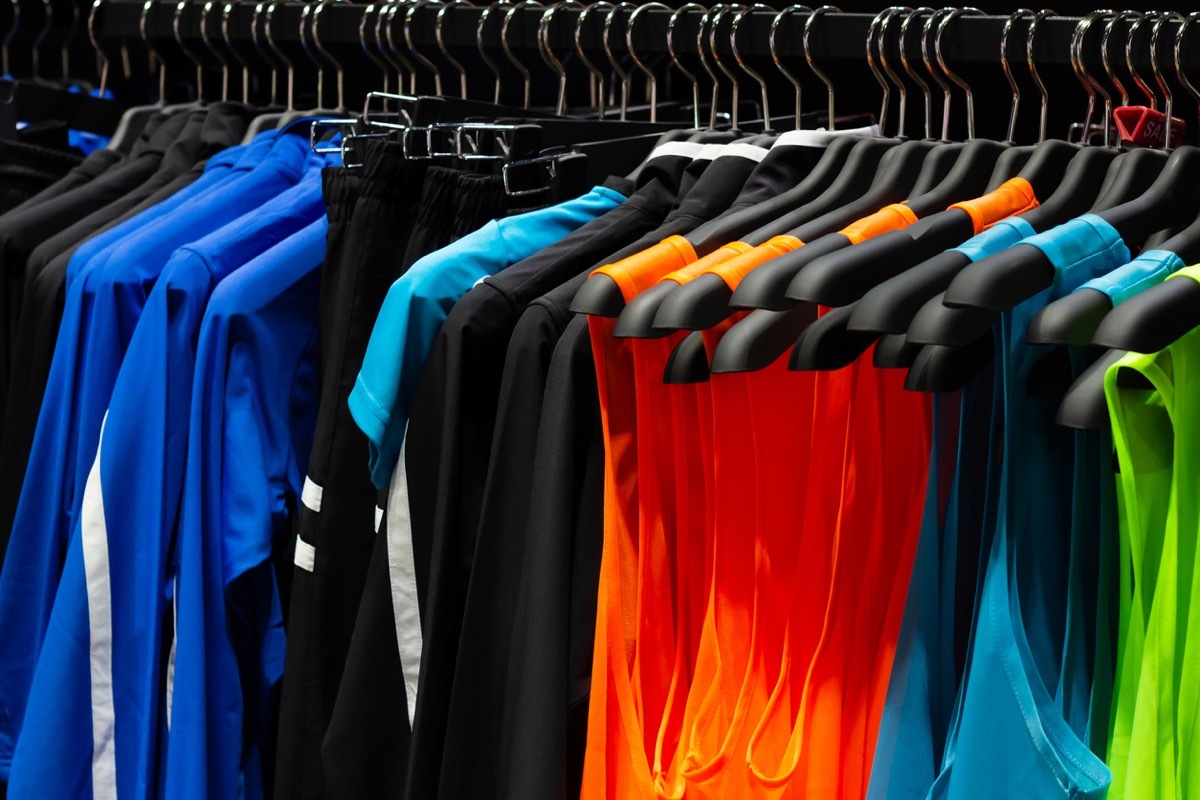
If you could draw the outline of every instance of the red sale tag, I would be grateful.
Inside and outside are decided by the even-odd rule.
[[[1118,133],[1123,143],[1154,148],[1163,148],[1167,129],[1167,116],[1161,112],[1144,106],[1126,106],[1115,109],[1113,114]],[[1169,148],[1174,148],[1178,146],[1186,130],[1186,123],[1179,118],[1171,117]]]

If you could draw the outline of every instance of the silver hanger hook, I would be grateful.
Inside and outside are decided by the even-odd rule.
[[[782,60],[779,55],[776,43],[778,30],[784,19],[792,14],[802,12],[811,14],[813,10],[808,6],[796,4],[787,7],[776,13],[769,30],[768,39],[769,50],[776,67],[793,86],[795,95],[794,116],[795,129],[799,130],[802,125],[801,113],[802,99],[802,86],[800,80],[784,66]]]
[[[736,13],[733,19],[731,29],[731,48],[737,65],[758,84],[760,88],[763,111],[763,117],[765,121],[765,131],[769,131],[771,127],[771,118],[766,79],[744,62],[738,47],[738,31],[741,22],[746,15],[756,10],[773,11],[770,7],[762,3],[755,4]]]
[[[382,27],[383,35],[382,40],[387,46],[380,51],[395,65],[397,70],[398,90],[402,93],[404,89],[405,78],[407,78],[409,93],[416,94],[416,68],[396,44],[394,19],[401,8],[401,3],[393,0],[388,5],[386,13],[387,25]],[[381,11],[377,29],[382,25],[384,11]]]
[[[508,41],[508,34],[509,26],[514,16],[523,8],[544,8],[543,4],[537,0],[522,0],[510,8],[504,17],[501,28],[501,44],[507,58],[518,70],[522,74],[524,81],[523,108],[530,108],[532,80],[531,74],[528,68],[516,58]]]
[[[674,42],[674,34],[678,20],[684,15],[692,11],[707,13],[707,8],[697,3],[692,2],[684,4],[671,14],[667,29],[667,48],[671,63],[690,83],[692,87],[693,120],[694,128],[701,128],[700,117],[699,83],[696,75],[683,66],[678,57]]]
[[[1119,22],[1138,19],[1142,16],[1142,12],[1131,10],[1125,10],[1118,13],[1106,23],[1101,43],[1102,64],[1110,80],[1116,88],[1121,98],[1121,107],[1129,106],[1130,96],[1111,62],[1109,44],[1114,28]]]
[[[500,100],[502,77],[498,66],[487,53],[484,44],[484,34],[487,21],[493,12],[510,4],[507,0],[500,0],[486,7],[480,17],[477,27],[477,47],[479,54],[493,74],[495,79],[494,94],[494,103],[499,104]]]
[[[1133,54],[1133,49],[1137,33],[1141,26],[1155,17],[1157,12],[1150,12],[1133,21],[1128,30],[1125,47],[1126,65],[1134,82],[1149,99],[1151,110],[1157,110],[1157,98],[1152,89],[1139,74],[1134,63]]]
[[[921,89],[924,99],[924,135],[926,139],[932,138],[932,98],[929,84],[920,76],[919,71],[910,65],[907,48],[908,30],[911,23],[923,15],[931,15],[936,13],[935,9],[921,6],[916,8],[908,14],[901,25],[900,34],[900,55],[902,67]]]
[[[320,36],[320,16],[328,4],[335,2],[341,2],[341,0],[319,0],[312,14],[311,33],[315,49],[323,61],[327,61],[334,69],[336,74],[337,108],[344,108],[345,93],[344,88],[344,71],[341,64],[332,53],[327,51],[323,45]],[[318,101],[318,107],[324,108],[323,102]],[[322,72],[322,92],[323,90],[323,70]]]
[[[878,66],[875,51],[875,44],[877,32],[882,20],[892,13],[890,9],[884,9],[873,18],[868,28],[866,43],[866,58],[868,66],[882,90],[882,100],[878,123],[881,134],[886,130],[886,124],[888,108],[890,104],[891,84],[884,76]]]
[[[1020,8],[1009,16],[1002,30],[1000,53],[1001,64],[1005,77],[1009,84],[1012,94],[1006,138],[1007,141],[1014,141],[1016,123],[1020,99],[1020,89],[1013,75],[1008,58],[1008,44],[1011,31],[1017,20],[1022,18],[1035,16],[1035,12],[1027,8]]]
[[[816,21],[821,15],[829,13],[842,13],[840,8],[830,5],[824,5],[814,10],[805,23],[802,39],[802,44],[806,62],[809,68],[826,87],[827,97],[827,105],[828,127],[831,131],[836,129],[835,100],[835,89],[832,81],[814,62],[810,45],[811,32]]]
[[[1074,31],[1070,47],[1070,58],[1073,69],[1088,95],[1087,109],[1083,123],[1080,144],[1087,143],[1094,113],[1097,92],[1103,97],[1105,105],[1104,130],[1104,146],[1108,146],[1108,120],[1111,115],[1112,99],[1106,88],[1093,78],[1088,71],[1083,55],[1083,50],[1089,29],[1098,20],[1112,15],[1116,12],[1106,9],[1101,9],[1090,13],[1081,19]]]
[[[271,106],[278,106],[278,91],[279,77],[278,63],[273,56],[274,48],[273,42],[269,47],[263,46],[258,35],[260,18],[262,17],[265,8],[269,5],[268,0],[259,0],[255,7],[252,21],[253,39],[260,54],[270,66],[271,74],[271,92],[269,101]],[[264,24],[263,28],[266,37],[270,42],[269,19]]]
[[[109,65],[109,60],[107,56],[99,45],[95,29],[95,19],[100,11],[104,0],[94,0],[88,19],[87,26],[88,37],[100,63],[100,74],[99,93],[102,97],[106,90]],[[3,71],[8,75],[8,61],[7,40],[11,34],[11,30],[9,36],[5,36],[5,42],[2,47],[3,53]],[[143,20],[141,24],[141,29],[144,38],[146,28],[144,17],[148,12],[148,8],[153,0],[147,0],[146,5],[143,10]],[[14,21],[14,29],[17,21]]]
[[[554,16],[561,8],[569,8],[582,9],[586,7],[580,0],[563,0],[553,4],[542,14],[538,28],[538,46],[543,60],[559,78],[559,85],[556,101],[556,115],[565,116],[566,106],[567,73],[564,66],[554,53],[550,45],[550,26]]]
[[[1196,101],[1200,110],[1200,90],[1189,80],[1184,71],[1182,61],[1182,50],[1187,28],[1200,18],[1200,12],[1192,12],[1186,16],[1176,33],[1173,52],[1174,61],[1177,77],[1182,85]]]
[[[305,4],[301,12],[299,27],[300,39],[303,51],[308,58],[317,68],[316,82],[317,86],[317,107],[323,107],[324,65],[322,61],[314,52],[310,41],[311,29],[309,23],[314,4]]]
[[[602,39],[607,57],[614,71],[621,81],[620,120],[625,121],[627,116],[630,76],[629,72],[622,68],[615,54],[611,44],[611,30],[617,14],[624,10],[634,11],[637,7],[634,3],[623,1],[615,5],[605,17],[602,33]]]
[[[1041,98],[1038,144],[1045,141],[1048,111],[1048,94],[1045,86],[1037,70],[1034,55],[1034,42],[1037,29],[1043,19],[1058,15],[1052,9],[1042,9],[1034,15],[1027,33],[1026,42],[1026,59],[1031,74],[1039,90]]]
[[[594,100],[599,119],[603,120],[605,112],[605,75],[592,61],[587,55],[582,40],[582,30],[588,16],[594,11],[599,11],[614,8],[614,4],[605,0],[601,0],[590,4],[581,11],[577,19],[574,33],[575,49],[585,67],[591,76],[592,84],[597,90]]]
[[[445,16],[452,9],[463,6],[470,7],[476,7],[468,0],[453,0],[442,5],[437,14],[435,22],[435,36],[439,49],[443,56],[459,75],[460,91],[460,97],[465,100],[467,96],[467,81],[466,70],[458,60],[451,55],[445,43],[443,29]]]
[[[229,95],[229,84],[230,72],[228,59],[220,52],[220,48],[209,42],[209,50],[220,63],[222,68],[221,101],[227,103]],[[208,28],[209,16],[216,5],[216,0],[206,0],[202,10],[201,21],[201,31],[204,38],[208,42]]]
[[[188,59],[192,61],[196,68],[196,77],[197,99],[203,100],[204,96],[203,87],[203,64],[192,52],[185,43],[181,28],[181,21],[183,13],[190,5],[190,0],[179,0],[175,8],[172,25],[173,33],[177,43]]]
[[[1151,45],[1151,69],[1157,83],[1165,98],[1164,110],[1166,118],[1164,140],[1164,149],[1169,149],[1171,145],[1172,125],[1172,117],[1174,108],[1173,95],[1161,72],[1158,56],[1158,40],[1163,25],[1168,21],[1186,22],[1186,18],[1178,12],[1162,12],[1152,26]]]
[[[378,67],[382,74],[382,90],[385,94],[389,92],[390,82],[390,65],[367,43],[367,29],[372,14],[379,8],[379,13],[382,14],[383,10],[382,4],[373,2],[364,9],[360,18],[358,31],[361,48],[370,61]]]
[[[418,51],[414,43],[411,30],[414,15],[420,8],[430,5],[438,6],[439,10],[449,5],[441,0],[418,0],[411,4],[406,13],[403,26],[404,37],[409,51],[413,58],[427,68],[432,74],[434,78],[434,95],[443,96],[441,71],[435,63]]]
[[[51,0],[42,0],[44,13],[43,25],[33,40],[31,54],[31,71],[34,79],[40,78],[40,48],[51,29],[53,22],[53,9]]]
[[[937,63],[945,75],[964,91],[967,110],[968,134],[966,139],[971,140],[975,138],[975,122],[973,93],[968,83],[953,71],[949,69],[943,57],[941,42],[943,34],[947,26],[954,20],[963,15],[980,16],[984,14],[980,9],[972,7],[952,10],[944,17],[938,26],[935,38],[935,50]],[[948,119],[943,119],[943,128],[944,134],[947,130]]]
[[[715,12],[709,32],[709,42],[714,62],[723,74],[731,81],[732,87],[731,120],[731,127],[736,130],[738,126],[738,115],[740,100],[740,89],[737,76],[721,61],[717,47],[717,32],[720,21],[723,16],[740,10],[744,10],[746,6],[739,4],[719,4],[713,7]]]
[[[892,68],[888,51],[888,30],[893,19],[897,16],[913,10],[909,7],[899,6],[894,6],[886,10],[887,15],[880,24],[878,44],[880,65],[886,75],[898,89],[899,97],[898,117],[899,117],[898,135],[904,136],[906,128],[907,85]]]
[[[938,23],[948,14],[955,9],[951,7],[943,7],[933,12],[923,26],[921,34],[921,43],[922,59],[929,74],[941,91],[943,100],[942,105],[942,127],[940,135],[944,140],[948,134],[947,128],[951,101],[951,92],[949,83],[940,69],[936,66],[936,55],[931,46]]]
[[[271,0],[266,9],[266,18],[264,26],[265,35],[271,50],[284,64],[286,68],[287,84],[287,96],[286,111],[295,111],[294,100],[295,76],[294,63],[284,52],[277,47],[274,37],[273,30],[275,11],[279,0]]]
[[[709,8],[701,17],[698,33],[698,55],[703,69],[709,77],[712,84],[710,104],[710,118],[709,129],[715,129],[717,120],[720,84],[717,76],[707,58],[705,52],[705,34],[706,26],[713,20],[714,16],[724,7],[721,2]]]
[[[238,62],[241,67],[242,74],[241,78],[242,94],[241,103],[249,105],[249,65],[237,51],[233,44],[229,28],[229,24],[234,8],[239,5],[242,0],[228,0],[223,7],[221,25],[222,37],[231,54]],[[252,39],[257,39],[257,32],[252,29],[251,34]],[[254,44],[257,48],[257,40]]]
[[[625,38],[630,57],[636,67],[646,75],[649,96],[650,110],[650,123],[657,123],[657,81],[652,69],[639,58],[634,47],[634,31],[636,22],[640,15],[651,9],[670,11],[670,7],[661,2],[649,2],[638,7],[631,14],[626,27]]]
[[[61,59],[62,75],[65,77],[71,74],[70,61],[70,54],[71,46],[78,32],[80,17],[80,7],[78,3],[73,2],[69,4],[71,16],[70,24],[61,42]]]

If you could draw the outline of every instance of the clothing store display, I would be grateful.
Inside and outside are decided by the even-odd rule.
[[[1187,87],[1195,16],[1168,12],[889,8],[882,11],[559,3],[429,9],[336,3],[223,9],[218,43],[209,8],[107,0],[90,9],[87,42],[63,38],[61,79],[38,62],[62,0],[48,0],[45,31],[7,31],[0,102],[0,798],[76,800],[1007,800],[1026,797],[1200,800],[1200,557],[1194,395],[1200,388],[1200,151],[1170,88]],[[1148,67],[1158,80],[1141,108],[1105,66],[1115,36],[1136,79]],[[1024,113],[1010,61],[1019,50],[1040,91],[1041,114]]]

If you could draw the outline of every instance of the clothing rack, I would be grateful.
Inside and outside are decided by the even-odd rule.
[[[1007,16],[962,16],[949,23],[941,40],[947,62],[996,63]],[[868,30],[875,15],[864,13],[828,13],[817,22],[809,42],[813,59],[862,59]],[[1069,65],[1070,44],[1079,16],[1052,16],[1041,21],[1032,54],[1038,65]],[[101,0],[95,29],[103,39],[133,39],[139,37],[144,3],[139,0]],[[361,44],[360,25],[367,6],[332,1],[322,9],[319,23],[321,40],[326,44]],[[666,55],[667,29],[674,11],[654,8],[640,15],[632,38],[638,55]],[[446,15],[441,29],[447,48],[476,46],[479,21],[487,8],[459,6]],[[743,56],[769,57],[769,32],[778,11],[752,11],[740,27],[738,47]],[[518,8],[510,27],[508,42],[515,49],[536,49],[538,27],[546,8]],[[803,34],[808,13],[789,14],[779,23],[776,39],[779,56],[804,59]],[[300,43],[304,4],[278,4],[271,32],[277,42]],[[176,3],[154,3],[146,17],[146,35],[157,40],[173,40]],[[558,10],[549,31],[550,44],[555,50],[572,48],[580,9],[565,7]],[[412,37],[415,45],[437,48],[436,18],[440,6],[428,5],[413,14]],[[684,55],[697,53],[701,11],[681,15],[674,36],[676,51]],[[233,41],[250,41],[255,5],[241,2],[232,6],[228,31]],[[180,32],[185,40],[201,42],[202,3],[189,3],[182,12]],[[581,33],[584,47],[602,49],[602,14],[597,14]],[[1024,59],[1023,31],[1028,19],[1010,41],[1010,62]],[[1184,67],[1200,67],[1200,48],[1187,48],[1183,53]],[[1149,68],[1148,47],[1143,46],[1133,57],[1136,65]],[[733,55],[728,36],[716,37],[720,55]],[[1170,42],[1180,22],[1167,22],[1163,37]],[[213,11],[208,22],[210,37],[216,34],[218,12]],[[898,59],[897,37],[887,39]],[[1117,29],[1122,35],[1131,21],[1123,21]],[[1168,59],[1167,44],[1162,44],[1162,59]],[[1100,25],[1089,34],[1098,37]],[[1149,37],[1148,28],[1138,35]]]

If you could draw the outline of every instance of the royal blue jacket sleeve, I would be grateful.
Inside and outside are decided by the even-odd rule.
[[[16,744],[8,789],[11,798],[76,797],[90,783],[94,797],[148,798],[157,795],[157,762],[161,696],[162,633],[168,593],[167,556],[171,548],[182,488],[196,342],[204,310],[215,286],[227,275],[324,215],[317,169],[265,205],[176,252],[150,294],[117,376],[92,468],[87,476],[70,556],[79,555],[83,562],[66,573],[73,579],[60,584],[30,689],[25,725]],[[80,710],[91,719],[79,720]]]
[[[205,317],[194,383],[187,467],[178,545],[177,635],[171,734],[168,741],[166,794],[170,798],[263,797],[261,738],[271,725],[270,700],[283,671],[284,641],[278,591],[270,557],[273,542],[290,529],[289,510],[298,506],[317,410],[317,317],[320,261],[324,257],[326,221],[322,219],[260,257],[218,288]]]

